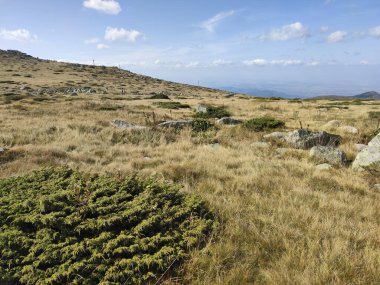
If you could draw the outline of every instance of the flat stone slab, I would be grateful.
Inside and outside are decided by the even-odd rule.
[[[124,129],[136,129],[140,130],[147,129],[147,127],[143,126],[136,125],[122,120],[113,120],[111,123],[113,126]]]

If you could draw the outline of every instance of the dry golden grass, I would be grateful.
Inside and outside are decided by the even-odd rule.
[[[330,120],[337,119],[360,130],[358,135],[341,134],[344,139],[341,148],[346,151],[351,159],[357,154],[353,144],[366,141],[366,135],[375,129],[377,123],[368,119],[368,111],[380,111],[375,102],[367,102],[363,105],[351,105],[346,109],[319,110],[328,101],[290,103],[286,100],[261,100],[239,96],[224,98],[222,92],[139,77],[116,69],[85,67],[79,72],[69,64],[25,60],[18,62],[2,59],[0,77],[2,81],[15,80],[16,84],[0,84],[0,93],[12,92],[26,96],[17,101],[9,100],[9,96],[0,95],[0,147],[9,148],[0,158],[0,177],[20,175],[45,166],[66,165],[88,172],[136,172],[143,176],[155,176],[182,184],[183,191],[196,193],[206,199],[221,221],[221,226],[202,250],[193,252],[191,258],[180,270],[177,277],[168,278],[167,284],[380,284],[380,192],[371,188],[380,178],[364,173],[357,173],[348,168],[337,168],[327,172],[318,172],[307,151],[294,150],[282,155],[276,153],[276,143],[269,149],[252,148],[252,143],[261,140],[264,133],[253,133],[239,127],[221,127],[203,134],[193,134],[189,129],[176,133],[171,130],[150,129],[140,132],[123,131],[109,124],[114,118],[148,126],[156,121],[191,117],[194,111],[185,109],[177,110],[160,109],[152,103],[158,101],[147,99],[151,92],[168,91],[172,100],[193,106],[201,102],[226,107],[236,118],[245,119],[266,115],[285,121],[288,129],[298,128],[301,120],[303,127],[321,131],[323,125]],[[38,86],[68,86],[71,79],[75,86],[83,84],[108,92],[74,97],[61,94],[53,95],[28,96],[27,91],[18,91],[22,84],[34,89]],[[120,96],[120,85],[125,85],[126,95]],[[13,74],[32,74],[31,78],[14,76]],[[141,100],[130,100],[137,97]]]

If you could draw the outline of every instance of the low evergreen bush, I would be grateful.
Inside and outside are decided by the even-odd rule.
[[[190,249],[200,245],[215,224],[212,214],[197,196],[181,194],[176,187],[150,180],[142,180],[135,177],[120,178],[109,176],[90,176],[65,168],[43,170],[26,176],[0,180],[0,284],[144,284],[157,281],[166,270],[172,271],[187,255]]]
[[[273,129],[278,128],[285,126],[284,122],[271,117],[260,117],[258,118],[254,118],[247,121],[243,124],[244,127],[251,130],[256,131],[261,131]]]

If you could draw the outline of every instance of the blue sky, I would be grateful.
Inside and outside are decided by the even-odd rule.
[[[306,96],[329,93],[348,94],[371,90],[380,90],[380,0],[374,0],[272,0],[260,1],[237,0],[233,1],[219,0],[66,0],[0,0],[0,49],[17,49],[42,58],[85,63],[92,63],[93,58],[97,64],[118,65],[133,71],[169,80],[217,87],[228,86],[270,89]]]

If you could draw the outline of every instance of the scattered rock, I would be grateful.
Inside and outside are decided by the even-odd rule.
[[[291,146],[295,148],[302,149],[309,149],[315,146],[338,146],[341,141],[341,137],[337,135],[326,133],[328,132],[314,132],[303,129],[299,129],[292,132],[288,133],[285,137],[286,142]]]
[[[0,146],[0,154],[5,152],[5,148],[1,148]]]
[[[252,147],[257,148],[270,148],[271,146],[271,144],[267,142],[255,142],[251,144]]]
[[[341,123],[339,120],[334,120],[330,121],[323,126],[325,128],[329,129],[333,128],[337,128],[340,127]]]
[[[355,144],[355,146],[356,150],[360,152],[360,151],[364,150],[367,146],[368,145],[362,144]]]
[[[322,171],[326,170],[330,170],[334,167],[333,166],[327,163],[322,164],[318,165],[317,164],[316,169]]]
[[[216,122],[217,124],[228,125],[237,125],[242,123],[242,121],[240,120],[235,119],[228,117],[224,117],[222,118],[217,120]]]
[[[372,139],[368,146],[358,153],[358,154],[352,165],[352,168],[356,170],[361,171],[365,170],[365,168],[370,167],[380,168],[380,133],[373,139]]]
[[[264,137],[262,138],[267,139],[281,140],[285,139],[285,137],[289,134],[286,132],[273,132],[273,133],[265,135],[264,136]]]
[[[199,113],[207,113],[207,106],[206,106],[202,104],[198,104],[196,107],[196,112]]]
[[[374,189],[379,190],[380,190],[380,184],[375,184],[373,187]]]
[[[169,121],[161,123],[157,126],[163,127],[178,128],[180,128],[191,127],[193,120],[180,120],[176,121]]]
[[[345,153],[341,150],[337,148],[326,146],[314,146],[310,151],[310,156],[326,162],[330,163],[334,165],[343,165],[347,163],[347,158]]]
[[[210,144],[209,146],[214,149],[217,149],[221,147],[222,146],[218,143],[212,143],[214,144]]]
[[[350,134],[358,134],[358,132],[359,132],[357,128],[350,126],[343,126],[339,128],[339,130],[345,133]]]
[[[145,129],[148,127],[136,125],[122,120],[114,120],[110,123],[113,125],[119,128],[128,129]]]

